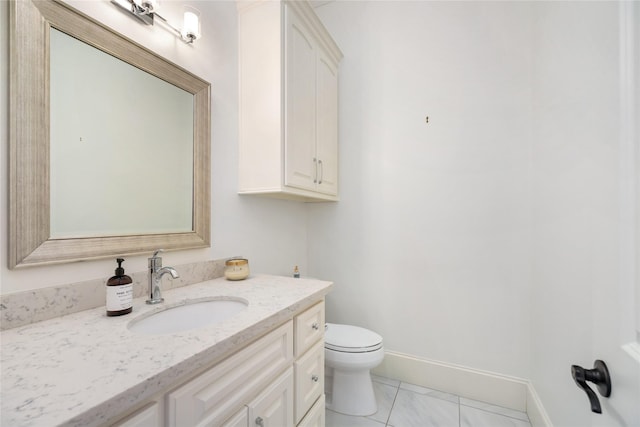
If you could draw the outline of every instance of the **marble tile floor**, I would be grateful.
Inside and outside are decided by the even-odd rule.
[[[326,410],[326,427],[482,427],[532,427],[526,413],[500,407],[427,388],[377,376],[372,376],[378,407],[377,413],[367,417],[359,417],[349,416]]]

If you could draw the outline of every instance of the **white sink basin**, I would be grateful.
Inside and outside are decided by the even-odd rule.
[[[132,320],[128,325],[129,330],[136,333],[153,335],[158,334],[167,334],[185,331],[212,325],[227,320],[248,307],[248,301],[240,299],[218,298],[217,299],[193,300],[182,303]]]

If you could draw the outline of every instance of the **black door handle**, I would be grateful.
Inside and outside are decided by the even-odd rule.
[[[599,393],[604,397],[609,397],[611,393],[611,379],[606,364],[601,360],[595,360],[593,369],[585,369],[580,366],[572,365],[571,372],[573,378],[577,385],[585,391],[590,401],[592,412],[601,413],[601,408],[599,400],[594,391],[587,385],[587,381],[593,382],[597,387]]]

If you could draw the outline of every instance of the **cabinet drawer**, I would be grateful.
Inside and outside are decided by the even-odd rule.
[[[325,397],[323,393],[299,424],[298,427],[325,427]]]
[[[293,362],[293,326],[291,320],[282,326],[213,367],[196,378],[175,390],[167,395],[167,422],[168,426],[183,427],[199,425],[218,426],[240,408],[258,390],[262,388]]]
[[[295,411],[297,424],[301,420],[316,401],[324,393],[324,342],[320,341],[294,363],[295,371],[296,399]]]
[[[324,301],[322,301],[307,310],[295,318],[295,332],[296,336],[295,343],[295,353],[296,357],[301,356],[306,351],[315,343],[323,337],[324,333],[325,318]]]

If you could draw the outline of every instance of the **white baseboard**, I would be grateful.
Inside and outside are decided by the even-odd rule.
[[[527,413],[533,427],[553,427],[553,424],[552,424],[532,383],[528,381],[527,388]]]
[[[553,427],[532,384],[528,380],[431,360],[424,359],[409,355],[390,351],[386,351],[384,361],[372,372],[377,375],[402,381],[455,394],[462,397],[477,400],[515,410],[527,412],[533,427]]]

